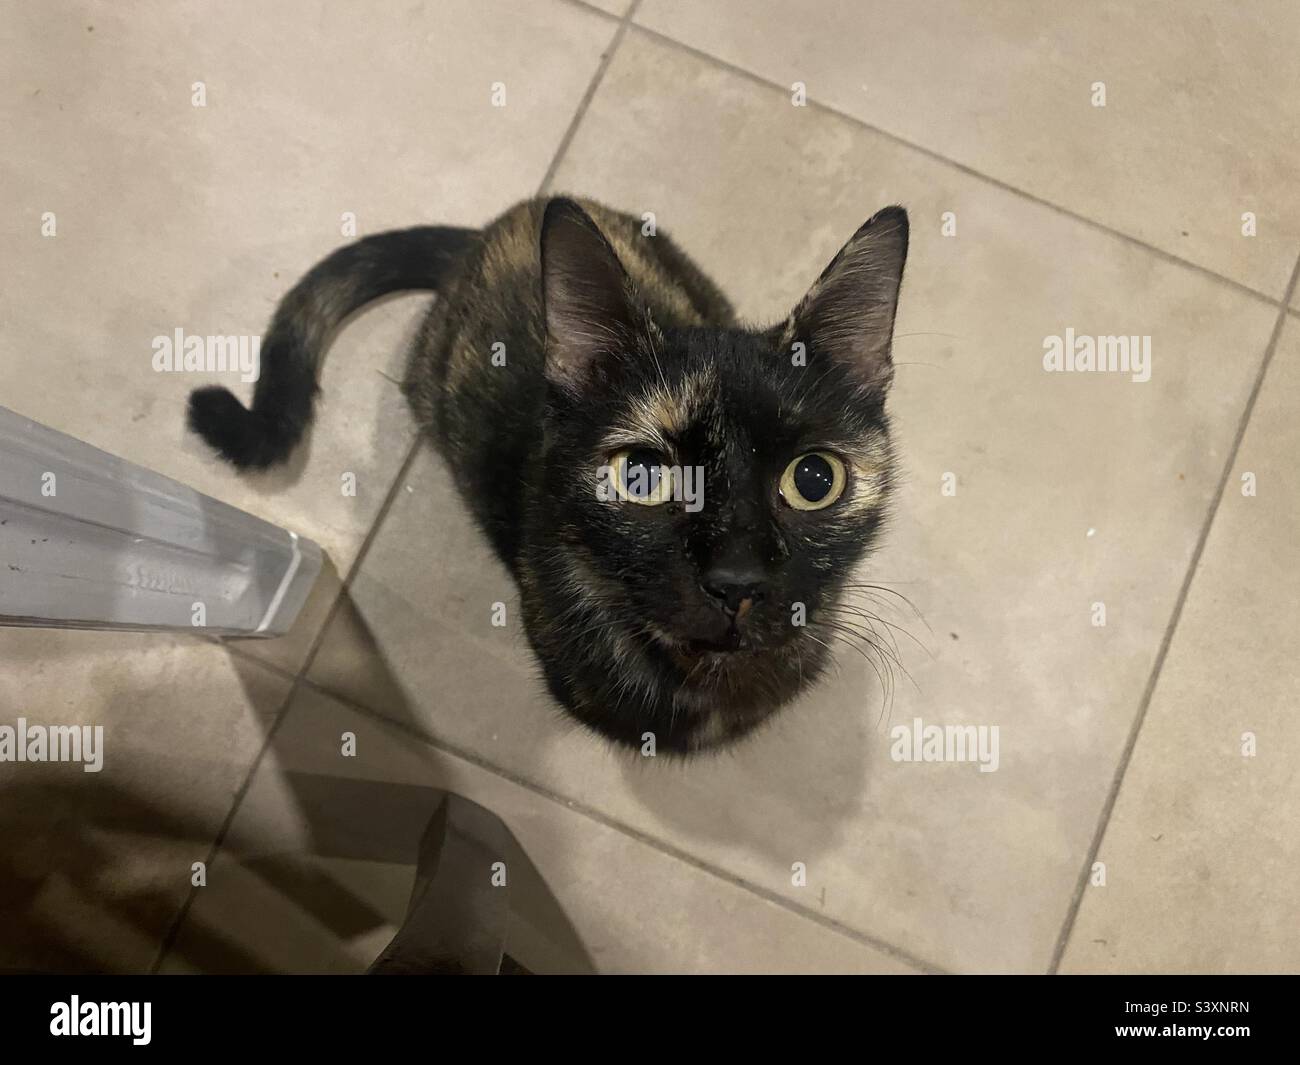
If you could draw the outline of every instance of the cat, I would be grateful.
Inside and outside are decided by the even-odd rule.
[[[337,251],[313,268],[279,305],[266,337],[251,410],[221,386],[199,389],[190,396],[188,425],[240,470],[265,468],[286,459],[311,422],[318,360],[332,332],[348,314],[389,291],[426,288],[437,292],[409,354],[403,390],[414,416],[447,461],[461,497],[519,587],[525,631],[552,695],[571,717],[618,744],[682,755],[724,746],[751,732],[821,676],[829,664],[834,621],[855,567],[875,544],[885,519],[895,465],[885,401],[894,372],[890,345],[910,232],[905,209],[885,207],[858,229],[787,317],[767,329],[744,326],[719,288],[665,234],[643,235],[643,221],[589,200],[555,197],[520,202],[481,230],[427,226],[369,236]],[[702,493],[693,507],[681,484],[693,474]]]

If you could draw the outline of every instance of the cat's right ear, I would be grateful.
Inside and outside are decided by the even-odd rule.
[[[548,380],[570,394],[577,394],[598,377],[602,359],[625,352],[634,340],[634,331],[630,281],[614,250],[586,211],[571,199],[557,198],[548,203],[541,227],[541,269],[546,328],[545,372]]]
[[[867,221],[841,249],[794,311],[786,327],[788,338],[801,339],[841,362],[849,369],[863,395],[883,397],[893,378],[891,349],[893,329],[908,244],[909,228],[907,212],[900,206],[886,207]]]

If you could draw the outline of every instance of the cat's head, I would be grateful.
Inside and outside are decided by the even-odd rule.
[[[785,319],[767,330],[709,326],[675,327],[655,320],[608,240],[577,203],[556,199],[545,213],[542,241],[549,403],[543,470],[543,503],[551,529],[552,594],[563,588],[588,609],[575,609],[574,624],[596,616],[608,626],[589,646],[608,659],[611,683],[579,716],[612,737],[637,744],[648,730],[669,750],[699,750],[748,731],[822,671],[835,630],[837,602],[882,525],[890,489],[892,459],[884,401],[892,378],[891,338],[908,239],[907,213],[897,206],[880,211],[857,231]]]

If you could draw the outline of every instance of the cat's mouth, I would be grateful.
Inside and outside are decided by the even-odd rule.
[[[687,655],[696,656],[713,653],[729,654],[744,649],[743,642],[739,633],[732,631],[725,640],[697,639],[689,639],[680,645],[679,649]]]
[[[681,664],[692,667],[703,659],[715,657],[730,658],[754,652],[758,649],[751,639],[733,628],[721,636],[709,637],[690,636],[672,637],[662,633],[661,641]]]
[[[655,626],[651,629],[652,635],[681,665],[694,666],[704,659],[716,657],[727,658],[738,657],[758,651],[759,647],[751,635],[733,626],[721,634],[699,635],[679,635]]]

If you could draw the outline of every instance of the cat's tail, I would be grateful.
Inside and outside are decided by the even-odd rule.
[[[260,371],[249,410],[224,386],[197,388],[189,397],[188,425],[224,458],[239,469],[263,469],[285,460],[304,434],[312,418],[318,362],[335,329],[351,312],[386,294],[403,290],[435,290],[441,287],[477,236],[476,230],[451,227],[423,226],[372,235],[339,249],[313,267],[280,302],[260,349]]]

